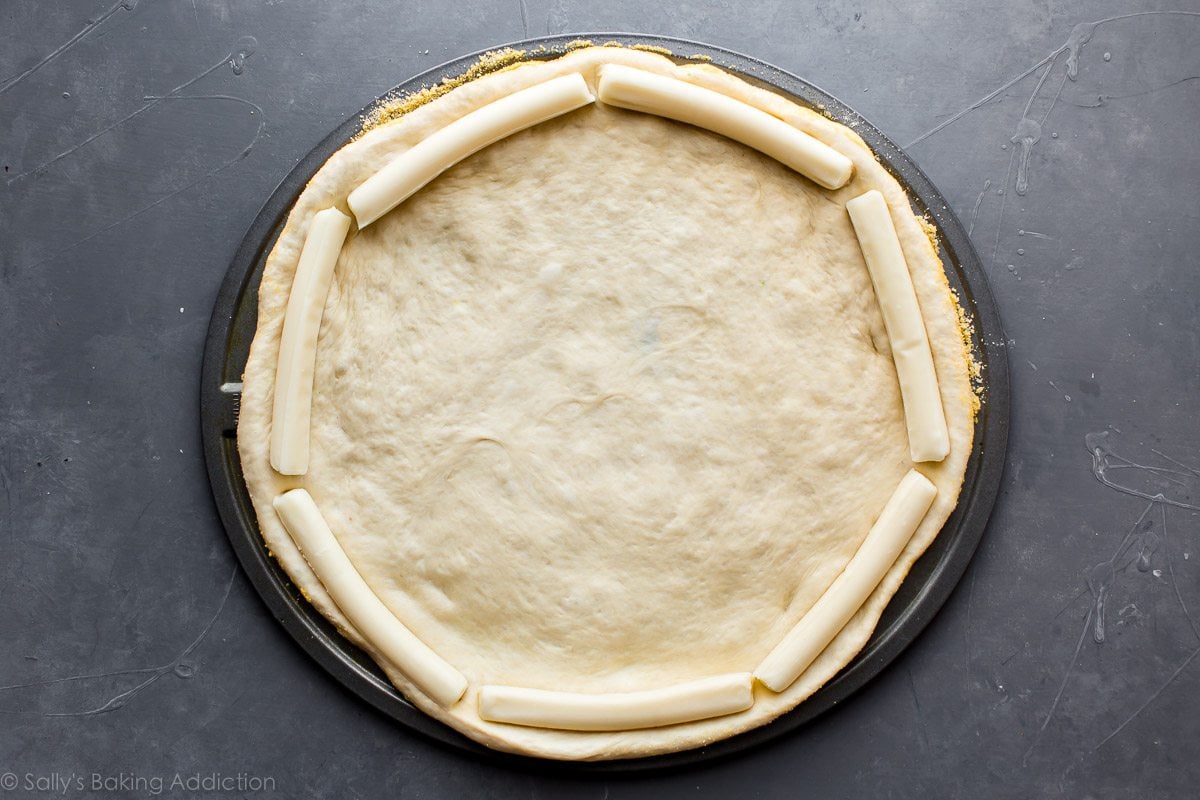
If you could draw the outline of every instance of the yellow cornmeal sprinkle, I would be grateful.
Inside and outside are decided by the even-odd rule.
[[[917,221],[922,228],[931,246],[935,253],[939,251],[938,232],[936,226],[929,217],[928,214],[917,216]]]
[[[484,75],[498,72],[514,67],[526,57],[527,51],[510,49],[486,52],[479,60],[460,75],[445,78],[439,83],[422,89],[414,93],[385,101],[367,113],[364,117],[363,124],[355,139],[375,128],[391,122],[445,94],[455,88]]]
[[[942,282],[952,295],[952,304],[957,318],[958,328],[966,361],[971,390],[969,395],[973,418],[977,419],[981,404],[981,398],[983,391],[983,366],[975,357],[972,334],[973,320],[966,311],[956,290],[951,287],[945,275],[941,273]],[[940,265],[938,234],[937,228],[927,214],[916,217]]]
[[[971,389],[970,394],[970,402],[973,419],[977,420],[981,405],[981,398],[984,390],[983,379],[983,365],[976,359],[972,340],[973,319],[966,311],[956,290],[950,288],[954,309],[956,313],[963,351],[966,361]]]
[[[581,39],[576,39],[565,44],[562,49],[564,53],[579,49],[595,46],[593,40]]]
[[[660,54],[666,56],[672,56],[674,55],[672,51],[664,47],[652,45],[638,44],[634,44],[630,49]]]

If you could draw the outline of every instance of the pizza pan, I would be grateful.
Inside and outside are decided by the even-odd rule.
[[[304,599],[264,548],[238,460],[236,430],[242,374],[256,326],[258,289],[264,263],[296,198],[318,168],[359,130],[360,115],[353,116],[326,137],[278,185],[249,228],[229,268],[216,301],[205,346],[201,388],[201,421],[205,458],[216,505],[237,558],[267,607],[304,650],[342,685],[402,725],[459,751],[511,765],[607,774],[680,768],[725,757],[781,737],[834,708],[887,667],[925,628],[960,580],[983,534],[996,497],[1004,465],[1009,423],[1009,376],[1004,332],[983,268],[963,228],[938,190],[899,147],[849,106],[801,78],[752,57],[702,43],[673,38],[633,34],[601,33],[535,38],[508,45],[526,51],[530,59],[553,58],[578,39],[662,48],[681,55],[676,60],[705,59],[755,84],[822,111],[858,132],[907,191],[918,214],[924,214],[937,226],[947,278],[974,322],[973,355],[983,366],[983,395],[970,459],[958,505],[934,543],[910,571],[862,652],[816,694],[774,722],[703,748],[642,759],[570,764],[499,754],[463,736],[412,706],[394,689],[370,659],[341,636]],[[377,103],[464,73],[483,52],[460,57],[405,81]]]

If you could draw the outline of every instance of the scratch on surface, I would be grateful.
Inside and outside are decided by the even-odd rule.
[[[132,11],[136,6],[138,0],[121,0],[94,20],[89,23],[64,43],[23,72],[4,80],[0,85],[0,96],[11,89],[22,81],[62,55],[119,11]]]
[[[975,591],[976,574],[976,570],[971,570],[971,576],[968,590],[965,617],[966,621],[964,640],[965,655],[964,656],[964,668],[969,668],[973,651],[971,635],[971,630],[973,603]]]
[[[58,606],[60,603],[59,599],[53,596],[40,584],[35,581],[29,580],[26,585],[32,586],[40,595],[46,599],[48,605]]]
[[[565,33],[570,27],[566,12],[564,5],[564,0],[555,0],[551,6],[547,13],[545,28],[545,32],[547,35],[555,33]]]
[[[1194,637],[1200,642],[1200,628],[1183,598],[1174,568],[1170,547],[1167,514],[1167,506],[1199,510],[1193,505],[1165,497],[1161,491],[1153,494],[1116,483],[1106,476],[1109,470],[1128,469],[1145,472],[1158,479],[1182,485],[1170,475],[1200,477],[1200,471],[1153,448],[1152,452],[1180,469],[1173,469],[1142,464],[1118,455],[1112,450],[1109,431],[1087,434],[1085,441],[1093,462],[1093,472],[1101,483],[1119,492],[1149,500],[1148,504],[1109,560],[1097,565],[1089,572],[1087,582],[1094,601],[1085,617],[1083,629],[1073,657],[1048,713],[1023,760],[1025,765],[1057,709],[1067,682],[1075,666],[1090,622],[1095,619],[1094,638],[1097,643],[1104,641],[1104,604],[1111,584],[1119,573],[1136,563],[1139,571],[1146,572],[1150,567],[1150,558],[1159,542],[1153,533],[1142,524],[1157,506],[1161,528],[1161,545],[1176,601]],[[1160,686],[1127,718],[1093,748],[1092,752],[1097,751],[1116,736],[1160,697],[1200,652],[1197,646]],[[1140,534],[1141,548],[1118,568],[1117,563],[1132,547]],[[1161,576],[1161,570],[1153,570],[1154,575]]]
[[[156,502],[158,498],[151,498],[141,509],[127,530],[127,535],[131,536],[136,533],[143,519],[148,511]],[[116,570],[120,565],[119,560],[114,559],[110,567],[106,580],[111,583]]]
[[[1136,12],[1108,17],[1093,22],[1076,25],[1066,41],[1048,55],[999,87],[954,114],[933,128],[920,135],[903,147],[908,149],[938,133],[959,120],[971,112],[980,108],[1064,53],[1068,53],[1067,76],[1073,79],[1077,73],[1078,63],[1078,54],[1081,47],[1089,41],[1096,28],[1113,22],[1145,16],[1171,16],[1200,17],[1200,12],[1175,10]]]
[[[0,485],[3,489],[5,526],[10,540],[15,538],[16,534],[13,522],[13,492],[12,481],[8,471],[7,462],[7,458],[0,456]]]
[[[0,686],[0,691],[47,686],[86,680],[99,679],[129,675],[150,673],[155,671],[158,667],[149,667],[79,675],[47,680]],[[12,711],[8,713],[21,713]]]
[[[1104,625],[1105,603],[1110,587],[1116,576],[1137,560],[1137,556],[1118,567],[1117,563],[1131,547],[1154,505],[1150,503],[1143,511],[1125,535],[1108,560],[1093,567],[1087,577],[1087,590],[1093,594],[1093,601],[1084,617],[1080,634],[1071,659],[1060,683],[1049,710],[1022,760],[1022,765],[1027,765],[1029,759],[1039,743],[1042,735],[1049,725],[1058,709],[1067,686],[1076,666],[1085,640],[1090,629],[1093,633],[1093,638],[1097,643],[1104,642]],[[1080,592],[1075,599],[1084,593]]]
[[[226,161],[189,182],[82,238],[47,255],[43,258],[29,265],[29,268],[37,267],[92,240],[97,237],[134,219],[236,164],[248,156],[262,136],[266,126],[265,116],[261,106],[246,99],[228,95],[206,95],[186,96],[175,95],[162,99],[183,100],[214,99],[236,102],[248,106],[260,118],[253,137],[237,156]]]
[[[152,498],[148,501],[147,501],[133,521],[130,527],[129,533],[136,531],[142,520],[152,505],[156,502],[157,498]]]
[[[1093,617],[1094,621],[1093,640],[1099,644],[1105,641],[1106,602],[1118,572],[1123,572],[1132,561],[1117,567],[1118,560],[1130,550],[1145,520],[1154,506],[1152,502],[1147,506],[1127,533],[1110,559],[1094,566],[1089,572],[1086,578],[1087,587],[1093,598]],[[1133,558],[1135,562],[1140,555]]]
[[[968,230],[968,236],[971,236],[977,220],[980,208],[985,196],[991,185],[990,179],[985,179],[983,186],[974,204]]]
[[[1177,460],[1154,448],[1150,448],[1151,452],[1185,470],[1189,473],[1200,477],[1200,470],[1189,466]]]
[[[26,170],[8,179],[5,185],[11,185],[32,175],[40,174],[56,163],[80,150],[99,138],[156,106],[165,100],[174,98],[181,92],[224,66],[233,62],[238,52],[236,49],[230,51],[224,58],[192,78],[175,87],[163,95],[143,97],[144,104],[125,116],[95,132],[83,140],[33,168]]]
[[[1088,589],[1085,587],[1077,591],[1073,597],[1064,604],[1051,620],[1056,620],[1072,607],[1081,597],[1088,593]]]
[[[1161,490],[1153,494],[1143,490],[1117,482],[1109,473],[1120,470],[1131,470],[1152,476],[1185,489],[1191,489],[1188,483],[1178,478],[1200,477],[1194,470],[1184,467],[1188,472],[1138,463],[1115,452],[1111,443],[1111,436],[1107,430],[1085,435],[1085,444],[1092,458],[1092,472],[1098,481],[1116,491],[1147,500],[1199,512],[1200,506],[1190,502],[1165,496]],[[1191,499],[1191,494],[1186,494],[1187,499]],[[1173,459],[1167,459],[1177,464]]]
[[[1061,53],[1062,47],[1055,51],[1004,84],[948,118],[930,130],[922,134],[904,146],[904,150],[910,148],[933,136],[971,112],[981,107],[994,99],[1010,88],[1026,78]]]
[[[991,257],[988,266],[993,267],[997,264],[1008,200],[1008,190],[1015,169],[1015,181],[1011,186],[1018,196],[1025,196],[1029,189],[1034,147],[1041,141],[1043,130],[1053,110],[1060,101],[1067,82],[1076,80],[1079,68],[1079,58],[1082,48],[1091,41],[1097,28],[1117,21],[1146,16],[1181,16],[1191,18],[1200,17],[1200,12],[1178,11],[1146,11],[1114,16],[1075,25],[1063,43],[1027,69],[911,141],[905,148],[910,148],[928,139],[973,111],[994,100],[1022,81],[1040,72],[1035,87],[1027,99],[1015,128],[1008,140],[1013,146],[1004,182],[997,192],[1001,197]],[[1052,95],[1043,96],[1042,92],[1052,74],[1061,68],[1062,74]],[[978,195],[967,234],[972,235],[986,191]],[[1015,266],[1008,263],[1007,269],[1020,280]],[[1039,102],[1044,105],[1044,111],[1034,112]],[[1097,104],[1102,105],[1106,97],[1099,95]],[[1154,89],[1127,95],[1132,96],[1158,90]]]
[[[149,675],[144,680],[93,708],[75,712],[44,712],[45,717],[74,717],[93,716],[120,709],[131,699],[166,675],[172,673],[183,680],[194,676],[195,666],[184,660],[201,645],[215,625],[227,603],[236,580],[238,568],[235,564],[216,611],[193,640],[172,660],[159,666],[86,674],[33,682],[0,686],[0,692],[10,690],[132,675]],[[5,709],[1,713],[17,714],[30,712]]]
[[[523,38],[528,38],[529,36],[528,11],[526,1],[527,0],[518,0],[523,34]]]
[[[1057,62],[1057,56],[1048,63],[1027,102],[1013,134],[1009,140],[1015,147],[1014,153],[1017,163],[1017,171],[1015,189],[1018,195],[1026,195],[1028,188],[1028,174],[1034,145],[1041,140],[1041,125],[1029,116],[1035,101]],[[1046,115],[1050,113],[1048,108]]]
[[[1093,752],[1097,751],[1122,731],[1160,696],[1176,679],[1200,652],[1200,647],[1196,647],[1187,657],[1155,692],[1144,702],[1123,722],[1093,748]]]
[[[1094,609],[1090,607],[1084,619],[1081,632],[1071,659],[1053,700],[1052,704],[1028,749],[1022,759],[1022,765],[1027,766],[1029,758],[1039,743],[1042,735],[1054,717],[1068,682],[1075,668],[1093,616]]]
[[[1077,54],[1078,47],[1068,49],[1068,64],[1054,94],[1046,105],[1046,108],[1039,121],[1030,116],[1036,101],[1046,81],[1057,65],[1057,56],[1053,58],[1043,73],[1027,102],[1010,142],[1018,148],[1018,166],[1015,187],[1017,194],[1023,196],[1027,193],[1029,184],[1029,173],[1032,157],[1033,148],[1041,139],[1043,128],[1061,96],[1067,80],[1072,77],[1070,58],[1072,54]]]
[[[915,682],[910,668],[905,667],[910,691],[914,707],[924,749],[928,753],[930,749],[930,742],[926,723],[923,716],[923,711],[915,686]]]
[[[1009,155],[1011,156],[1002,187],[998,190],[1001,195],[1001,202],[997,224],[993,249],[989,263],[990,267],[995,265],[997,256],[999,249],[1007,198],[1007,194],[1006,189],[1010,181],[1016,154],[1015,151]]]
[[[1080,108],[1099,108],[1104,106],[1108,101],[1113,100],[1125,99],[1153,94],[1200,78],[1200,74],[1195,76],[1188,76],[1162,85],[1151,87],[1141,91],[1124,94],[1097,94],[1095,103],[1081,103],[1068,100],[1068,104]]]
[[[1166,505],[1159,502],[1158,506],[1161,514],[1163,548],[1171,583],[1178,603],[1195,637],[1200,641],[1200,632],[1195,621],[1182,597],[1173,566],[1173,559],[1170,552],[1170,545],[1168,539]]]

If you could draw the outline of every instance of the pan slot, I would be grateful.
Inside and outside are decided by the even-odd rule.
[[[240,413],[240,400],[243,387],[243,382],[227,382],[220,385],[219,390],[222,401],[219,413],[222,435],[227,438],[236,438],[238,420]]]

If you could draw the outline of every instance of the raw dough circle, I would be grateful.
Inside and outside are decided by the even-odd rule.
[[[238,436],[245,477],[267,546],[318,609],[376,658],[398,688],[425,711],[493,748],[554,758],[587,759],[640,756],[695,747],[764,723],[793,707],[836,673],[861,648],[904,575],[953,510],[971,446],[972,399],[958,315],[934,249],[902,190],[851,130],[708,65],[677,65],[660,55],[606,47],[586,49],[479,78],[355,140],[329,159],[298,200],[268,261],[260,288],[258,329],[247,365]],[[340,255],[319,333],[307,474],[290,478],[271,471],[268,455],[274,375],[283,315],[307,224],[324,207],[345,207],[348,192],[412,144],[477,107],[557,75],[580,70],[593,86],[598,65],[616,62],[682,78],[753,104],[832,146],[855,162],[854,178],[843,190],[826,191],[742,144],[656,117],[595,105],[507,138],[460,163],[368,228],[349,236]],[[889,340],[844,203],[874,188],[890,206],[925,320],[950,433],[950,456],[919,468],[939,489],[925,521],[869,600],[797,681],[779,695],[756,685],[754,706],[732,716],[630,732],[569,732],[487,723],[475,713],[478,686],[490,683],[578,692],[625,692],[754,669],[839,575],[912,462]],[[464,700],[445,710],[418,691],[352,629],[306,564],[270,506],[277,494],[300,485],[311,493],[354,566],[391,612],[472,684]]]

